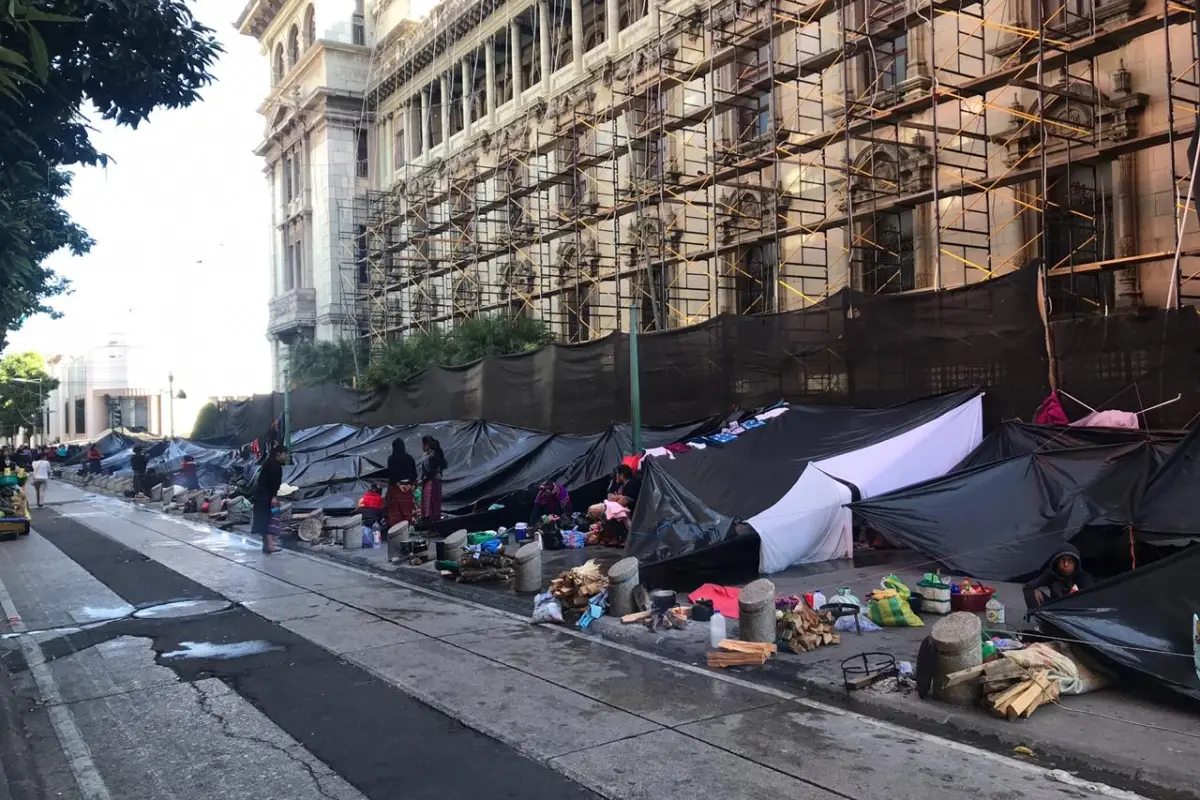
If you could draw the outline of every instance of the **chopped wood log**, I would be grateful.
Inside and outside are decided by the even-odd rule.
[[[724,668],[736,666],[764,665],[767,659],[767,654],[762,652],[755,653],[745,652],[730,652],[715,651],[707,653],[707,663],[710,668]]]
[[[648,611],[640,611],[622,616],[621,619],[622,624],[631,624],[646,620],[650,617],[652,612]]]
[[[984,705],[997,715],[1010,720],[1027,717],[1042,704],[1055,701],[1059,695],[1059,686],[1058,681],[1050,677],[1048,670],[1041,669],[1018,681],[1008,689],[988,694],[984,701]],[[1009,679],[1000,676],[1010,676],[1015,674],[1010,668],[997,668],[995,684]],[[1022,676],[1027,673],[1022,669]]]
[[[946,675],[943,687],[948,688],[977,680],[984,674],[986,665],[982,664],[976,666],[954,672]]]
[[[718,647],[722,650],[734,652],[751,653],[763,653],[767,655],[772,655],[776,653],[778,648],[774,643],[767,643],[747,642],[739,640],[726,639],[719,642]]]
[[[790,651],[797,653],[808,652],[822,646],[839,643],[840,638],[833,630],[833,617],[827,612],[817,612],[802,603],[790,611],[786,611],[776,625],[778,638]]]

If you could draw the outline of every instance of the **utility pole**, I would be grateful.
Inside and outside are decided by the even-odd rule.
[[[290,353],[288,363],[284,368],[283,375],[283,415],[284,421],[283,442],[284,446],[290,449],[291,443],[291,419],[290,396]]]
[[[632,303],[630,310],[631,329],[629,339],[631,411],[632,444],[634,454],[641,452],[642,448],[641,413],[639,353],[639,310],[636,303]]]
[[[169,427],[170,437],[173,439],[175,435],[174,422],[173,403],[175,396],[173,385],[174,378],[173,376],[173,372],[169,372],[168,376],[169,392]]]

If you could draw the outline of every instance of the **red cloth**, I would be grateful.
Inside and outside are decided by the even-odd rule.
[[[1069,425],[1070,421],[1065,412],[1056,391],[1052,391],[1039,407],[1035,417],[1034,422],[1038,424]]]
[[[631,470],[636,474],[638,470],[642,456],[641,454],[627,456],[622,459],[622,463],[630,467]]]
[[[369,491],[362,496],[359,505],[363,508],[377,510],[382,510],[384,507],[384,500],[382,494]]]
[[[389,529],[401,522],[412,523],[416,507],[413,486],[406,484],[393,484],[388,487],[386,500],[387,512],[387,522]]]
[[[422,487],[421,510],[424,523],[431,525],[441,520],[442,512],[442,482],[438,480],[425,481]]]
[[[706,599],[712,600],[714,608],[727,618],[737,619],[739,615],[738,601],[740,596],[740,588],[722,586],[714,584],[704,584],[687,596],[694,604],[697,600]]]

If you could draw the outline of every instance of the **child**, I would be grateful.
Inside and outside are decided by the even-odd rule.
[[[363,537],[364,546],[369,540],[371,548],[377,546],[374,537],[375,525],[383,520],[385,507],[382,491],[377,484],[371,484],[360,500],[358,506],[358,510],[362,517]]]
[[[1049,601],[1061,598],[1080,590],[1088,588],[1093,582],[1091,576],[1083,570],[1078,549],[1068,543],[1055,556],[1048,561],[1042,573],[1025,585],[1024,592],[1027,608],[1033,609],[1041,606]]]

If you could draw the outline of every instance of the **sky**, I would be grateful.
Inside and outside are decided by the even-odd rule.
[[[94,118],[93,142],[112,159],[108,167],[78,170],[65,208],[97,241],[91,252],[80,258],[57,252],[47,264],[72,282],[72,294],[51,301],[63,318],[35,317],[9,336],[8,352],[35,350],[46,354],[83,354],[100,339],[120,335],[161,363],[164,390],[168,372],[189,396],[242,395],[269,390],[271,382],[267,327],[270,210],[262,160],[251,152],[264,136],[264,121],[255,111],[269,90],[268,65],[253,37],[240,36],[232,26],[245,0],[199,0],[191,5],[198,19],[215,30],[226,51],[213,69],[216,81],[202,93],[203,100],[186,109],[158,112],[136,130],[119,128]]]

